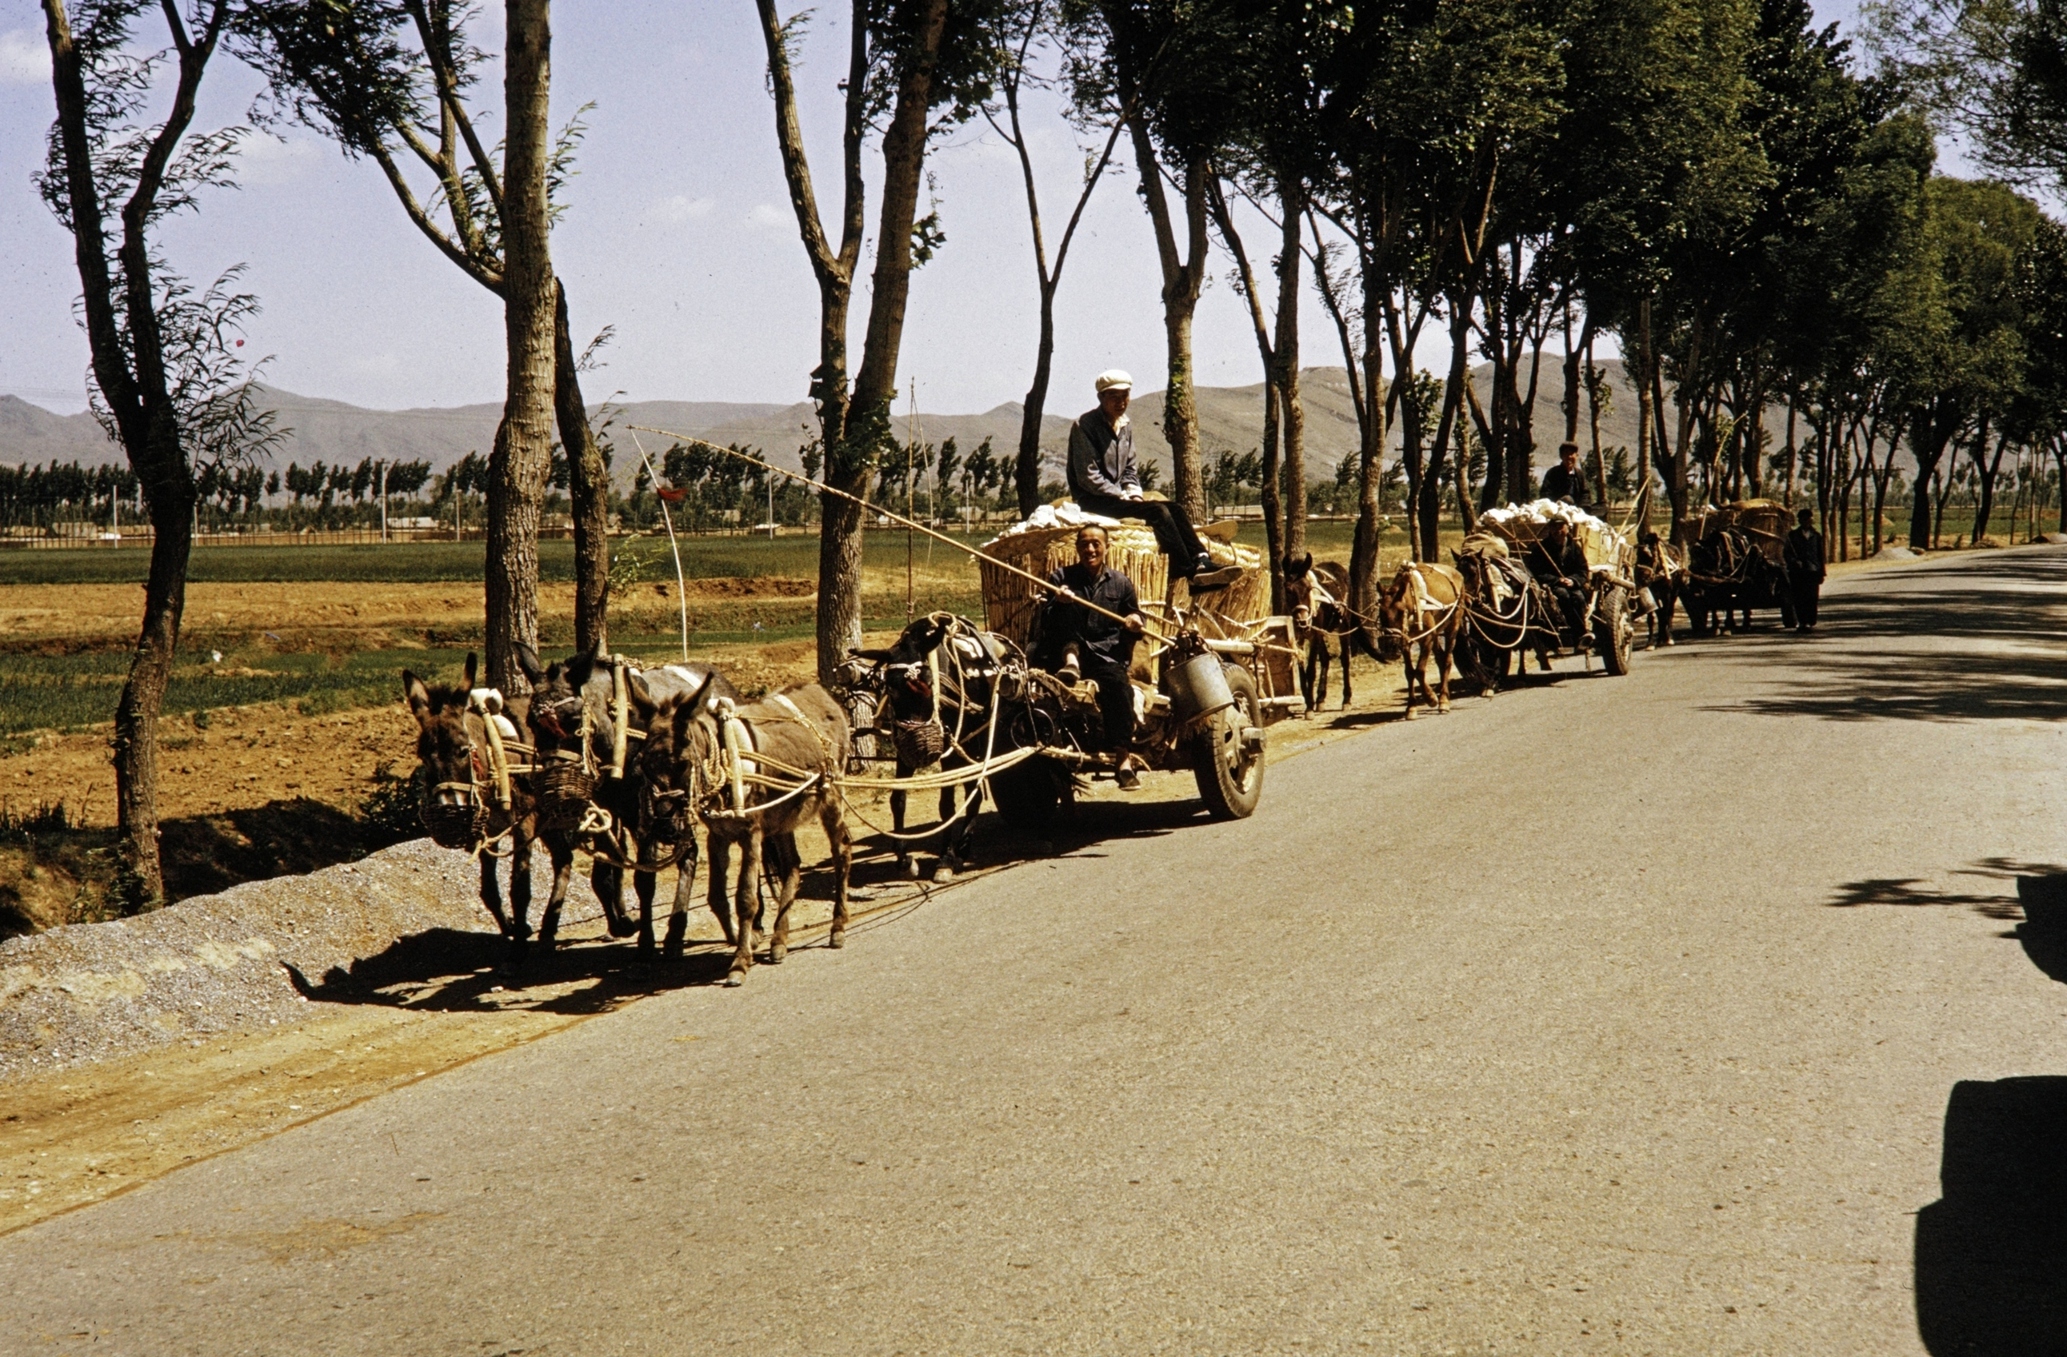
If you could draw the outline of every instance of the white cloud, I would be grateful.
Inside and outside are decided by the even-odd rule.
[[[320,159],[321,147],[312,139],[284,139],[263,133],[255,133],[242,139],[239,159],[240,177],[244,183],[257,185],[289,183],[301,178]]]
[[[749,225],[759,229],[780,228],[789,224],[792,219],[789,214],[769,203],[756,205],[747,215],[746,221]]]
[[[714,204],[710,198],[691,198],[684,194],[677,194],[652,204],[646,215],[651,219],[673,224],[678,224],[710,217]]]
[[[34,28],[0,32],[0,85],[17,84],[48,83],[50,78],[49,51],[43,38]]]

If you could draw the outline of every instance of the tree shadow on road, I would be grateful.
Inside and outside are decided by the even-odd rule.
[[[2041,1076],[1988,1081],[1962,1081],[1954,1085],[1945,1114],[1940,1199],[1917,1212],[1914,1262],[1915,1298],[1920,1338],[1933,1357],[2054,1357],[2067,1350],[2067,1154],[2067,1077]]]
[[[1868,878],[1841,884],[1826,905],[1839,909],[1866,906],[1902,906],[1965,907],[1992,919],[2015,920],[2024,917],[2020,899],[2027,889],[2026,883],[2067,882],[2067,867],[2000,857],[1981,859],[1949,875],[1991,882],[2016,883],[2013,888],[2002,890],[1949,888],[1925,883],[1924,878]]]
[[[2067,552],[2045,548],[1947,566],[1904,570],[1896,587],[1836,595],[1827,600],[1822,621],[1813,637],[1738,638],[1732,644],[1773,662],[1774,688],[1746,699],[1709,706],[1703,710],[1850,721],[2034,719],[2052,721],[2067,718],[2067,611]],[[1970,642],[1986,650],[1937,649],[1946,640]]]

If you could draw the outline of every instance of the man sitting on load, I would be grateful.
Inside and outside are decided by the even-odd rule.
[[[1558,450],[1559,462],[1546,473],[1541,484],[1541,498],[1578,504],[1586,502],[1586,488],[1583,474],[1578,465],[1579,450],[1576,443],[1567,441],[1560,444]]]
[[[1041,620],[1040,661],[1073,687],[1084,676],[1096,683],[1107,747],[1122,754],[1116,780],[1122,789],[1138,789],[1141,760],[1126,751],[1135,730],[1135,694],[1129,678],[1134,645],[1145,629],[1134,583],[1125,573],[1107,566],[1108,535],[1104,527],[1093,524],[1079,528],[1076,539],[1077,563],[1055,569],[1047,578],[1057,591],[1044,608]]]
[[[1552,517],[1544,535],[1528,545],[1525,559],[1533,577],[1551,593],[1564,614],[1566,624],[1576,632],[1584,630],[1587,607],[1586,587],[1588,567],[1582,550],[1564,519]]]
[[[1155,533],[1159,548],[1169,557],[1171,578],[1189,578],[1194,592],[1231,584],[1241,575],[1236,567],[1215,569],[1199,536],[1181,505],[1144,498],[1127,410],[1130,402],[1132,379],[1125,371],[1109,370],[1094,381],[1100,404],[1080,417],[1071,431],[1067,464],[1068,485],[1074,502],[1085,512],[1115,519],[1134,518],[1147,522]]]

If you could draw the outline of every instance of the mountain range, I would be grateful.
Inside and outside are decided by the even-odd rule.
[[[498,403],[385,411],[269,388],[264,395],[289,433],[275,463],[356,463],[363,459],[425,460],[438,472],[470,452],[488,452],[502,410]],[[816,426],[811,404],[651,401],[595,408],[591,417],[610,422],[618,475],[629,478],[637,464],[633,425],[763,449],[778,466],[798,467],[798,450]],[[91,414],[58,415],[14,396],[0,394],[0,465],[75,461],[89,466],[122,460]],[[1346,374],[1342,368],[1317,367],[1302,371],[1308,476],[1325,480],[1358,444],[1356,420]],[[1201,387],[1195,391],[1203,447],[1210,462],[1221,450],[1247,452],[1261,441],[1263,386]],[[1024,406],[1010,401],[980,414],[922,414],[895,418],[895,433],[935,444],[952,436],[966,453],[987,437],[1001,453],[1017,447]],[[1560,374],[1548,354],[1534,409],[1540,465],[1547,466],[1562,430]],[[1614,395],[1601,418],[1603,446],[1635,445],[1635,403],[1618,360],[1605,363]],[[1163,392],[1139,395],[1132,408],[1138,453],[1145,459],[1166,466],[1169,450],[1161,432]],[[1057,467],[1066,448],[1070,422],[1078,412],[1069,406],[1043,419],[1042,446]],[[1473,374],[1482,402],[1489,393],[1490,371],[1483,366]],[[638,432],[648,452],[657,455],[666,439]]]

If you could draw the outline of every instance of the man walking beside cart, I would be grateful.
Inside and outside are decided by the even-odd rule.
[[[1820,587],[1825,578],[1824,539],[1813,525],[1813,512],[1805,508],[1798,512],[1798,526],[1788,533],[1783,551],[1783,555],[1798,633],[1807,633],[1815,627],[1818,615]]]

